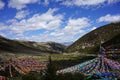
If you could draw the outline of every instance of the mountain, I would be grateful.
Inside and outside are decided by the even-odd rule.
[[[20,53],[25,53],[34,54],[49,53],[59,53],[63,52],[66,47],[66,46],[63,45],[59,43],[53,42],[33,42],[27,41],[13,40],[8,39],[1,36],[0,37],[0,52],[5,52]]]
[[[94,30],[88,33],[80,38],[71,45],[72,46],[66,47],[68,48],[64,51],[69,52],[77,52],[75,51],[79,52],[94,53],[99,51],[99,46],[100,44],[104,44],[105,47],[110,46],[108,45],[114,45],[114,43],[112,44],[112,43],[114,40],[115,38],[116,42],[119,37],[120,33],[120,22],[116,22],[118,23],[113,23],[105,25]]]
[[[117,35],[113,37],[113,38],[102,44],[103,47],[110,48],[120,48],[120,34]]]

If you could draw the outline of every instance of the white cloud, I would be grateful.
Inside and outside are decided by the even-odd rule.
[[[0,0],[0,9],[4,9],[3,8],[5,5],[5,3]]]
[[[63,16],[64,15],[59,14],[55,14],[53,13],[57,11],[57,9],[49,9],[46,13],[40,14],[34,14],[31,18],[27,19],[23,19],[19,21],[13,20],[14,19],[7,21],[11,23],[11,25],[9,26],[11,30],[12,31],[18,33],[22,33],[26,31],[38,30],[43,29],[49,30],[53,30],[59,27],[62,22]]]
[[[101,22],[119,22],[120,20],[120,15],[112,15],[108,14],[106,15],[101,17],[96,21]]]
[[[62,42],[75,40],[76,36],[76,35],[80,35],[76,37],[79,38],[79,37],[85,35],[83,34],[87,33],[87,29],[85,28],[89,28],[91,24],[90,25],[90,20],[88,18],[84,17],[83,17],[81,18],[74,19],[70,18],[67,23],[65,27],[64,25],[64,28],[60,29],[61,28],[54,30],[56,31],[50,32],[49,32],[42,34],[38,36],[34,36],[35,39],[38,39],[40,37],[42,37],[42,40],[39,39],[40,41],[44,40],[45,41],[53,41]]]
[[[28,14],[29,16],[29,11],[25,10],[20,10],[22,11],[18,11],[16,14],[15,18],[18,19],[22,19],[26,17]]]
[[[108,4],[120,2],[120,0],[108,0]]]
[[[97,29],[97,27],[93,27],[92,26],[91,31]]]
[[[78,6],[84,6],[97,5],[102,3],[106,0],[67,0],[62,4],[69,6],[75,5]]]
[[[60,0],[56,0],[56,2],[62,2],[63,5],[70,6],[94,6],[104,4],[110,4],[118,2],[120,2],[120,0],[63,0],[65,1]]]
[[[32,41],[43,42],[50,41],[61,42],[70,41],[71,40],[72,42],[73,38],[74,37],[70,36],[63,35],[59,36],[61,35],[57,36],[51,35],[51,32],[49,31],[47,31],[43,33],[38,35],[28,36],[23,35],[25,36],[18,36],[17,39],[27,40]]]
[[[49,0],[44,0],[44,5],[48,5],[49,4]]]
[[[90,25],[89,20],[88,18],[82,17],[84,18],[73,19],[69,19],[69,20],[66,27],[64,29],[65,32],[67,33],[71,32],[72,29],[72,32],[76,32],[76,33],[80,31],[78,30],[88,27]]]
[[[91,25],[91,21],[88,18],[84,17],[75,19],[73,18],[68,19],[68,21],[67,22],[65,27],[64,25],[62,29],[60,26],[62,22],[63,16],[59,14],[57,15],[53,15],[56,10],[57,9],[50,9],[45,13],[40,15],[38,14],[34,15],[34,16],[27,20],[24,20],[24,19],[19,22],[18,22],[14,20],[8,22],[12,23],[9,27],[10,30],[9,31],[10,34],[8,35],[12,35],[15,34],[14,37],[11,38],[16,39],[14,38],[23,40],[38,41],[50,41],[63,42],[72,41],[76,39],[77,38],[77,39],[88,32],[88,29],[91,30],[90,25]],[[46,29],[43,33],[39,33],[36,35],[25,35],[24,32],[29,31],[34,31],[39,30],[41,29]],[[49,25],[48,25],[50,21],[51,24]],[[56,25],[58,26],[53,26]],[[54,24],[52,24],[53,22]],[[54,22],[55,20],[55,23]],[[57,21],[59,22],[56,22]],[[77,34],[77,37],[76,36]]]
[[[6,28],[4,24],[2,23],[0,23],[0,30],[5,30]]]
[[[40,0],[10,0],[8,4],[9,7],[18,9],[19,10],[25,8],[27,4],[36,3]]]
[[[28,4],[36,3],[46,5],[50,4],[50,2],[58,2],[63,5],[68,6],[81,6],[85,7],[88,6],[86,7],[90,6],[105,5],[107,5],[115,3],[120,2],[120,0],[9,0],[8,5],[9,7],[18,9],[19,10],[25,8],[27,5]]]
[[[8,37],[6,36],[8,35],[2,32],[0,32],[0,36],[4,37]]]
[[[78,38],[84,34],[87,33],[88,30],[85,28],[89,28],[91,24],[89,23],[91,23],[89,19],[85,17],[81,18],[73,19],[70,18],[68,21],[66,26],[62,29],[57,30],[49,34],[52,36],[57,38],[59,42],[62,41],[63,42],[71,40],[74,40],[76,35],[79,35]]]
[[[7,20],[6,23],[11,23],[9,24],[15,23],[18,21],[15,19],[9,19],[11,20]]]
[[[60,14],[55,14],[55,11],[56,13],[58,9],[50,9],[46,12],[41,14],[34,14],[31,18],[27,19],[23,19],[19,20],[15,19],[8,20],[7,23],[10,25],[6,26],[4,24],[0,24],[3,27],[0,29],[5,30],[9,33],[7,36],[12,36],[13,39],[30,40],[31,41],[49,41],[64,42],[71,41],[77,39],[88,32],[89,31],[91,30],[91,23],[90,19],[86,17],[76,18],[70,18],[64,22],[63,19],[64,21],[64,15]],[[30,32],[34,31],[33,32],[37,30],[40,30],[43,29],[45,30],[41,33],[42,32],[35,34],[37,35],[31,34],[33,35],[23,34],[26,32]]]

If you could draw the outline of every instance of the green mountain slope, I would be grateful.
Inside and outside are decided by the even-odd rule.
[[[75,52],[76,51],[81,52],[85,52],[90,53],[97,52],[99,49],[99,45],[106,42],[110,40],[117,35],[120,34],[120,22],[116,22],[118,23],[113,23],[105,25],[94,30],[88,33],[79,39],[70,46],[64,51],[69,52]],[[110,42],[109,46],[111,44]]]
[[[63,45],[55,42],[35,42],[25,41],[13,40],[7,39],[1,36],[0,37],[0,50],[1,52],[5,52],[20,53],[26,53],[33,54],[48,53],[59,53],[63,52],[66,47],[66,46]]]
[[[110,48],[120,48],[120,34],[119,34],[115,36],[111,39],[102,44],[103,47]]]

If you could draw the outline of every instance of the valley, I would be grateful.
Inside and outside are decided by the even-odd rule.
[[[90,68],[92,74],[96,70],[101,71],[102,75],[105,69],[106,70],[109,72],[115,70],[112,74],[114,73],[117,76],[115,77],[119,77],[119,71],[120,65],[119,67],[120,58],[119,60],[120,54],[120,47],[119,42],[120,44],[120,37],[119,39],[120,33],[120,23],[113,23],[106,25],[96,29],[85,35],[76,41],[72,44],[68,46],[66,46],[63,44],[58,43],[54,42],[38,42],[24,41],[7,39],[7,38],[0,36],[0,60],[1,66],[0,64],[1,69],[0,69],[4,74],[1,73],[2,76],[6,75],[7,78],[15,78],[15,80],[16,80],[17,76],[18,75],[14,75],[17,74],[21,77],[19,78],[23,78],[24,77],[20,75],[26,74],[26,75],[30,73],[31,75],[31,71],[34,72],[35,75],[40,75],[40,73],[42,73],[41,75],[42,77],[44,72],[47,73],[47,71],[46,70],[50,68],[50,70],[54,71],[54,69],[55,69],[55,73],[50,73],[55,75],[57,73],[56,72],[62,73],[66,74],[68,70],[66,69],[70,69],[71,72],[70,73],[74,72],[76,69],[79,70],[79,67],[81,70],[79,75],[90,77],[88,76],[91,74],[88,74]],[[95,69],[90,65],[94,65],[97,67],[95,68],[102,66],[100,69]],[[112,68],[108,68],[112,66],[108,63],[114,64],[117,66]],[[108,69],[104,68],[106,62]],[[41,78],[40,76],[36,76],[36,78],[40,79]],[[52,69],[53,64],[55,68]],[[81,66],[83,66],[83,64],[85,68],[80,67]],[[77,64],[81,65],[77,67]],[[112,32],[113,35],[111,35],[111,30]],[[86,69],[88,69],[88,73],[87,70],[83,70]],[[55,76],[60,76],[62,75],[57,75]],[[92,68],[94,69],[92,71],[91,67]],[[6,70],[8,71],[6,74]],[[90,76],[94,76],[93,74]],[[47,65],[51,65],[51,68],[50,66]],[[115,68],[116,68],[118,69],[116,70]],[[72,66],[74,67],[69,67]],[[46,77],[47,79],[47,74]],[[101,33],[102,31],[102,35]],[[103,34],[104,32],[104,36]]]

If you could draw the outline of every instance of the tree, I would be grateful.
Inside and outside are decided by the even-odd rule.
[[[79,73],[73,73],[75,74],[69,73],[65,73],[63,74],[59,74],[57,80],[84,80],[84,78],[83,74]]]
[[[31,72],[27,74],[22,76],[22,80],[37,80],[37,77],[35,76],[36,74]]]
[[[51,59],[51,56],[49,56],[49,63],[48,63],[46,72],[45,76],[45,80],[56,80],[57,77],[56,72],[56,68],[53,63]]]

